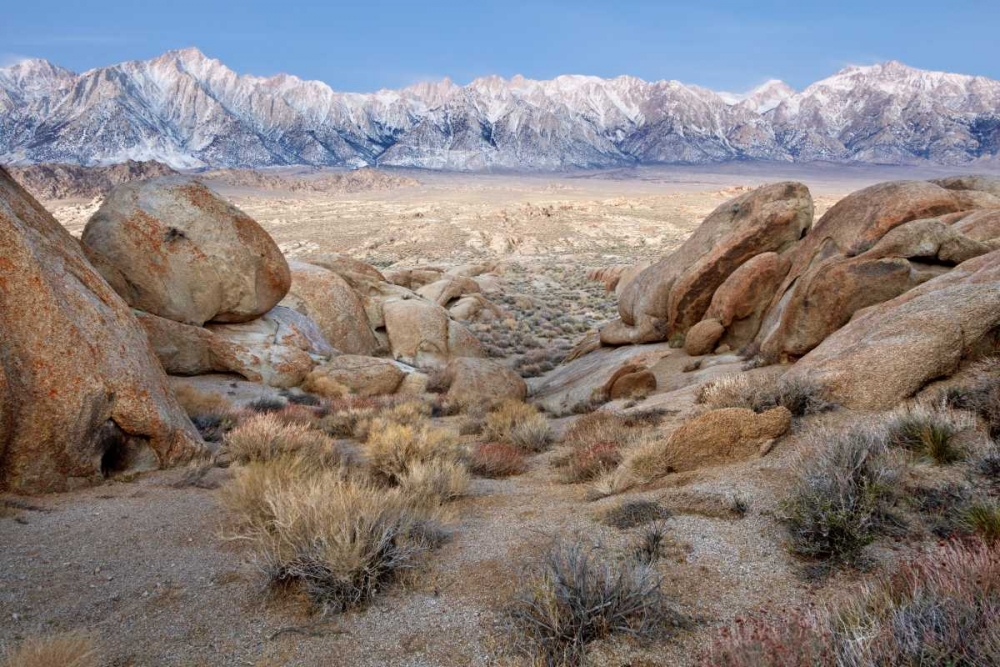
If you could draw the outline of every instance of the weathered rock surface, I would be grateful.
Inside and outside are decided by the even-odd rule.
[[[91,262],[118,293],[133,307],[181,323],[200,325],[208,321],[243,322],[265,314],[283,298],[289,289],[290,279],[287,263],[273,240],[255,221],[196,181],[178,176],[118,185],[87,224],[82,235],[83,248]]]
[[[866,409],[890,408],[912,395],[931,380],[949,375],[957,369],[962,359],[975,354],[996,353],[1000,342],[1000,250],[965,261],[957,267],[890,300],[859,312],[842,328],[832,334],[791,368],[786,376],[790,380],[803,379],[817,383],[826,389],[831,399],[845,406]]]
[[[668,441],[666,448],[670,472],[684,472],[708,466],[734,462],[755,456],[767,442],[785,434],[791,428],[792,416],[787,408],[780,406],[759,414],[745,408],[726,408],[710,411],[687,422],[674,431]]]
[[[706,314],[706,319],[716,319],[726,329],[719,342],[728,345],[733,349],[739,349],[753,341],[758,332],[766,310],[790,266],[788,259],[772,251],[758,255],[749,260],[732,273],[716,291]]]
[[[420,287],[415,291],[418,295],[439,305],[445,307],[467,294],[480,293],[480,287],[473,279],[459,276],[448,276],[439,280]]]
[[[261,318],[245,323],[197,327],[183,324],[141,312],[136,312],[164,369],[172,375],[198,375],[212,373],[235,373],[249,380],[275,387],[297,387],[316,365],[329,359],[337,353],[325,339],[315,323],[291,309],[278,306]]]
[[[524,380],[512,370],[502,364],[488,359],[466,358],[456,358],[449,362],[443,371],[444,383],[447,388],[446,399],[459,403],[477,403],[498,401],[509,399],[523,401],[527,396],[527,386]]]
[[[127,304],[88,262],[77,241],[4,171],[0,168],[0,406],[0,488],[17,492],[43,492],[64,490],[100,479],[104,474],[176,465],[204,452],[205,445],[170,392],[167,379]]]
[[[927,229],[919,226],[896,234],[876,254],[867,254],[891,231],[908,223],[953,213],[963,208],[953,192],[931,183],[919,181],[898,181],[878,184],[851,194],[832,207],[790,254],[791,266],[781,286],[776,290],[758,336],[763,353],[770,358],[802,355],[849,319],[856,310],[893,297],[941,272],[933,267],[914,266],[904,258],[910,254],[917,255]],[[928,250],[936,255],[938,244],[928,240]]]
[[[971,212],[952,224],[956,231],[973,240],[984,242],[1000,242],[1000,210],[991,209]]]
[[[989,175],[964,175],[931,180],[930,182],[946,189],[960,191],[979,191],[991,194],[1000,198],[1000,177]]]
[[[796,243],[812,224],[813,204],[808,189],[800,183],[785,182],[761,187],[726,203],[716,209],[678,250],[643,271],[626,286],[619,300],[620,320],[605,327],[601,333],[602,342],[609,345],[650,342],[664,340],[675,334],[683,334],[703,317],[717,288],[739,267],[754,256],[767,252],[783,252]]]
[[[685,338],[684,347],[686,353],[691,356],[699,356],[711,353],[725,332],[725,328],[718,319],[704,319],[689,329]]]
[[[363,293],[373,284],[386,282],[384,275],[377,269],[371,265],[346,255],[329,253],[311,254],[301,260],[307,263],[324,268],[337,274],[356,290]]]
[[[318,367],[313,371],[314,375],[319,374],[347,388],[352,394],[363,396],[391,395],[397,392],[407,375],[411,370],[392,360],[374,357],[355,355],[341,355]]]
[[[396,359],[421,368],[443,366],[454,357],[485,357],[485,353],[480,343],[460,324],[450,319],[448,312],[439,305],[420,299],[387,301],[383,307],[385,327],[392,355]]]
[[[657,378],[651,371],[640,365],[628,364],[613,374],[611,378],[604,384],[603,393],[606,399],[613,400],[647,396],[657,389]]]
[[[362,300],[358,293],[337,273],[308,263],[291,260],[290,265],[292,277],[291,289],[281,304],[304,315],[316,323],[328,342],[342,353],[370,356],[378,349],[378,343],[372,329]]]

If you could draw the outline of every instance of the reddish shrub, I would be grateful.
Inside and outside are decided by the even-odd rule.
[[[526,466],[525,455],[522,449],[511,444],[494,442],[479,444],[474,450],[469,461],[469,469],[473,474],[490,478],[500,478],[524,473]]]

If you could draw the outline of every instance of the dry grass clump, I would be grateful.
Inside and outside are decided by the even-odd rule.
[[[651,523],[664,521],[673,515],[669,510],[657,501],[641,499],[622,502],[603,511],[600,516],[600,521],[605,524],[620,529],[628,529]]]
[[[343,398],[350,394],[349,389],[319,370],[314,370],[306,377],[301,386],[303,391],[330,399],[338,399]]]
[[[369,469],[376,478],[389,484],[400,484],[413,466],[438,461],[457,462],[461,454],[461,449],[457,435],[451,431],[431,426],[424,418],[422,422],[404,424],[377,418],[370,428],[363,449]]]
[[[519,401],[507,400],[492,410],[486,417],[482,435],[488,440],[508,443],[530,452],[543,451],[552,441],[553,437],[551,429],[546,418],[533,406]]]
[[[809,453],[798,464],[797,478],[791,494],[782,504],[780,517],[789,532],[791,550],[798,555],[839,563],[855,563],[863,549],[889,524],[891,508],[895,502],[901,469],[889,456],[884,429],[868,424],[855,427],[847,432],[820,431]]]
[[[777,379],[763,375],[753,375],[744,373],[727,376],[706,384],[700,390],[697,397],[697,402],[705,404],[714,409],[733,407],[747,408],[759,413],[783,405],[796,417],[821,413],[831,409],[835,406],[824,398],[824,391],[819,385],[804,379],[789,380]]]
[[[831,610],[772,619],[744,619],[722,633],[702,658],[704,667],[792,667],[835,664],[839,667],[867,667],[873,665],[889,667],[939,666],[970,667],[1000,664],[1000,552],[982,543],[955,543],[893,568],[846,602]]]
[[[297,455],[320,467],[331,467],[341,463],[341,453],[333,440],[323,433],[304,424],[286,423],[273,413],[253,415],[229,433],[226,439],[228,450],[233,459],[241,463],[264,462],[291,455]]]
[[[406,470],[399,478],[398,483],[403,492],[423,503],[433,506],[456,499],[466,494],[470,481],[469,471],[464,464],[454,460],[435,459],[428,461],[417,461],[410,464]]]
[[[662,578],[652,566],[636,559],[617,560],[611,558],[598,547],[578,540],[571,542],[556,542],[527,574],[511,608],[511,616],[515,631],[516,648],[541,665],[578,665],[583,661],[587,643],[617,634],[643,638],[651,636],[678,622],[677,614],[670,610],[662,589]]]
[[[984,421],[990,438],[1000,442],[1000,357],[993,357],[977,363],[973,370],[973,381],[969,386],[949,388],[945,394],[945,401],[950,407],[975,413]]]
[[[184,384],[172,385],[173,395],[189,417],[196,417],[210,415],[221,415],[230,412],[233,407],[230,401],[218,394],[202,391],[192,386]]]
[[[94,639],[88,634],[80,632],[71,632],[63,634],[27,639],[15,650],[0,657],[2,667],[99,667],[101,662]]]
[[[500,478],[522,474],[527,468],[525,453],[521,448],[507,443],[480,443],[471,452],[468,462],[469,469],[472,474],[489,478]]]
[[[227,504],[238,511],[238,530],[236,538],[249,543],[254,553],[254,562],[271,585],[295,585],[300,587],[316,605],[325,611],[341,611],[364,603],[383,587],[418,566],[421,556],[440,542],[433,506],[428,504],[425,497],[415,498],[402,488],[387,488],[362,479],[345,477],[342,470],[324,470],[298,474],[292,463],[271,461],[239,470],[234,482],[242,491],[225,493]]]
[[[886,436],[890,444],[904,449],[941,465],[954,463],[965,458],[967,454],[958,443],[956,436],[973,425],[962,420],[949,413],[916,406],[894,414],[885,422]]]
[[[964,511],[961,517],[961,522],[969,532],[979,536],[984,542],[990,545],[996,545],[1000,540],[1000,506],[992,501],[974,503]]]
[[[624,414],[608,411],[599,411],[580,417],[567,431],[562,440],[560,450],[552,460],[553,466],[559,470],[561,479],[568,483],[590,481],[607,474],[618,467],[624,459],[627,451],[635,448],[653,433],[652,426],[662,417],[661,413]]]

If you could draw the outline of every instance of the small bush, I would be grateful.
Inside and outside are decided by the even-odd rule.
[[[78,632],[72,632],[52,636],[26,639],[15,651],[0,657],[3,667],[98,667],[101,663],[94,640],[90,635]]]
[[[704,667],[803,667],[816,665],[908,667],[925,666],[971,667],[1000,664],[1000,552],[986,545],[953,543],[949,546],[893,568],[846,602],[828,612],[795,614],[781,618],[742,619],[722,632],[700,661]]]
[[[955,436],[962,430],[962,426],[954,419],[945,413],[933,411],[917,407],[895,415],[886,422],[887,437],[892,445],[900,447],[942,465],[956,462],[964,458],[965,454],[957,444]]]
[[[226,398],[217,394],[202,391],[192,386],[179,384],[172,387],[172,391],[175,397],[188,416],[194,418],[209,415],[223,415],[229,413],[233,406]]]
[[[526,469],[525,453],[521,448],[505,443],[483,443],[476,446],[469,458],[469,469],[473,474],[489,478],[500,478],[522,474]]]
[[[854,562],[862,551],[888,523],[890,509],[894,503],[900,471],[890,460],[887,454],[884,431],[876,426],[863,425],[845,433],[829,432],[819,434],[820,442],[799,465],[798,476],[791,496],[783,502],[781,516],[790,536],[790,546],[793,552],[803,556],[837,562]]]
[[[957,409],[970,411],[976,414],[985,422],[988,434],[993,440],[1000,441],[1000,357],[993,357],[977,363],[972,371],[973,381],[969,386],[949,388],[945,393],[945,401],[948,406]]]
[[[238,425],[238,417],[233,413],[218,413],[214,414],[204,414],[191,417],[191,421],[206,442],[220,443],[224,441],[226,435],[234,428]]]
[[[530,452],[543,451],[552,441],[552,432],[547,420],[535,407],[518,401],[509,400],[503,402],[486,416],[483,434],[485,438],[492,441],[507,442]]]
[[[979,536],[988,544],[995,545],[1000,539],[1000,506],[992,502],[979,502],[966,509],[962,517],[962,522],[970,532]]]
[[[374,422],[364,445],[364,450],[370,470],[377,479],[390,484],[399,484],[404,476],[408,474],[413,466],[440,460],[445,461],[455,461],[459,458],[460,450],[457,437],[453,432],[432,426],[426,422],[415,425],[407,425],[379,419]]]
[[[622,462],[621,446],[612,442],[598,442],[585,447],[572,450],[568,457],[562,460],[561,471],[561,480],[567,483],[576,483],[590,481],[616,468]]]
[[[570,483],[593,480],[612,471],[624,460],[627,451],[637,447],[654,432],[653,426],[663,417],[665,411],[646,411],[638,413],[626,414],[608,411],[600,411],[580,417],[564,435],[559,453],[552,460],[552,464],[559,470],[563,480]]]
[[[265,414],[279,411],[284,409],[288,403],[285,400],[272,397],[261,397],[246,405],[246,407],[249,411],[261,414]]]
[[[434,516],[421,499],[413,499],[400,489],[387,489],[364,481],[345,479],[339,471],[324,471],[298,478],[287,472],[256,482],[259,497],[248,505],[253,511],[239,515],[237,537],[251,544],[257,566],[271,585],[297,585],[324,611],[342,611],[364,603],[385,585],[417,566],[421,557],[438,542]],[[259,474],[259,469],[274,466],[273,462],[238,471],[237,478]]]
[[[650,637],[677,620],[669,608],[661,588],[661,577],[649,565],[631,560],[617,562],[610,559],[597,547],[577,541],[572,543],[556,542],[528,575],[512,606],[511,615],[518,639],[517,647],[541,665],[577,665],[582,661],[587,643],[616,634],[624,634],[636,637]]]
[[[918,514],[931,533],[940,539],[947,539],[968,534],[970,530],[968,525],[964,523],[964,516],[973,503],[973,491],[967,484],[947,483],[939,486],[916,486],[907,488],[905,498],[907,502]]]
[[[301,386],[303,391],[330,399],[339,399],[348,396],[350,393],[349,389],[319,370],[314,370],[306,377]]]
[[[601,520],[604,524],[621,529],[627,529],[650,523],[666,520],[672,516],[671,512],[665,507],[656,501],[640,499],[622,502],[604,511]]]
[[[262,462],[293,454],[298,455],[321,467],[329,467],[339,465],[341,461],[341,454],[335,443],[323,433],[301,424],[286,424],[274,413],[255,415],[231,431],[226,438],[227,447],[233,459],[241,463]]]
[[[747,408],[759,413],[780,406],[786,407],[794,416],[799,417],[821,413],[831,409],[835,406],[824,398],[824,391],[818,384],[802,379],[789,380],[777,379],[762,375],[752,375],[742,373],[724,377],[703,386],[698,393],[697,402],[705,404],[714,409],[733,407]]]
[[[660,521],[644,528],[639,534],[638,538],[631,551],[634,559],[646,565],[651,565],[662,557],[666,548],[668,539],[666,525]]]
[[[466,494],[470,481],[469,473],[465,465],[453,460],[434,459],[436,460],[413,462],[399,478],[399,487],[409,496],[432,507],[458,498]]]

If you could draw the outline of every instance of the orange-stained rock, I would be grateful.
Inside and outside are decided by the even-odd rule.
[[[292,273],[292,286],[282,305],[297,311],[316,323],[328,342],[343,353],[370,356],[378,349],[378,344],[367,315],[361,296],[337,273],[305,262],[291,261],[289,265]]]
[[[675,252],[644,270],[624,287],[619,300],[619,319],[601,330],[602,343],[609,345],[632,344],[665,340],[676,334],[682,334],[702,319],[716,291],[736,269],[756,255],[767,252],[783,252],[796,243],[811,225],[814,206],[808,189],[800,183],[786,182],[762,187],[727,202],[716,209]]]
[[[393,357],[408,364],[421,368],[442,366],[455,357],[485,357],[485,352],[477,339],[460,324],[450,319],[448,312],[440,306],[422,299],[387,301],[383,307],[386,332]]]
[[[439,280],[416,289],[416,294],[441,306],[446,307],[466,294],[480,293],[480,288],[476,281],[468,277],[456,276],[446,276]]]
[[[716,319],[704,319],[689,329],[685,338],[684,347],[686,353],[691,356],[699,356],[711,353],[725,332],[725,327]]]
[[[790,265],[786,257],[771,252],[758,255],[748,261],[731,274],[727,280],[716,290],[705,318],[718,320],[726,330],[720,341],[732,349],[739,349],[753,341],[759,330],[765,311],[788,270]]]
[[[0,412],[0,488],[17,492],[43,492],[64,490],[101,479],[104,474],[177,465],[205,452],[207,448],[170,392],[168,382],[128,305],[88,262],[80,246],[51,215],[0,168]]]
[[[495,361],[475,358],[455,358],[448,363],[444,370],[444,384],[447,388],[447,400],[463,404],[470,403],[494,402],[510,399],[522,401],[527,397],[527,386],[524,380],[509,368]]]
[[[254,220],[213,193],[202,183],[179,176],[123,184],[115,187],[96,214],[88,221],[81,239],[89,260],[130,306],[175,321],[199,326],[208,321],[243,322],[265,314],[286,295],[291,280],[285,259],[272,239]]]
[[[683,472],[709,466],[729,463],[749,458],[758,454],[766,442],[784,435],[791,428],[792,416],[787,408],[780,406],[758,414],[746,408],[726,408],[710,411],[692,419],[675,430],[669,439],[665,449],[668,459],[666,468],[671,472]]]
[[[793,366],[785,376],[786,381],[805,380],[822,386],[831,400],[848,407],[863,409],[886,409],[911,396],[932,380],[953,374],[965,357],[1000,353],[1000,254],[1000,250],[968,260],[945,273],[910,290],[893,299],[858,312],[849,323],[832,334]]]
[[[323,376],[347,388],[352,394],[363,396],[391,395],[397,392],[405,379],[413,371],[399,363],[389,359],[356,355],[341,355],[318,367],[312,372],[312,377]]]

